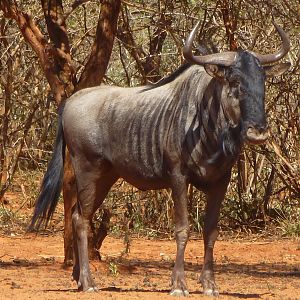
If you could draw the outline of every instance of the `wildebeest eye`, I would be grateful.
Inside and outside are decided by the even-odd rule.
[[[234,98],[239,98],[240,92],[240,82],[238,81],[231,81],[233,82],[229,82],[230,92],[230,96]]]

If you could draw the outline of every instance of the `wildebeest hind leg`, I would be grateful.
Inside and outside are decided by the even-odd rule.
[[[110,188],[117,179],[117,176],[112,171],[100,172],[102,171],[87,168],[81,169],[74,163],[74,167],[76,179],[78,200],[77,204],[72,216],[74,240],[74,258],[73,277],[77,282],[79,290],[86,291],[96,291],[97,289],[90,271],[88,253],[88,243],[89,225],[94,213],[102,203]]]

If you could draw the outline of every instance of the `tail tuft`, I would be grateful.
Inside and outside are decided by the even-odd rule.
[[[34,212],[29,229],[31,231],[37,230],[43,225],[46,227],[54,212],[57,205],[62,187],[63,179],[64,162],[65,150],[66,145],[65,144],[62,124],[61,115],[63,109],[64,108],[60,109],[58,124],[57,134],[52,157],[48,165],[47,170],[44,176],[42,183],[41,189],[37,200],[35,206]]]

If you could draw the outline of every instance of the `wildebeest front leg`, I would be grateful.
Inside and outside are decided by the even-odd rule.
[[[172,196],[174,203],[175,225],[175,235],[177,246],[177,250],[175,264],[172,273],[172,289],[170,294],[176,296],[188,296],[189,293],[187,287],[185,279],[184,270],[184,254],[189,235],[188,213],[187,208],[187,184],[184,176],[178,175],[174,175],[172,183]]]
[[[205,295],[210,295],[215,296],[219,295],[218,289],[215,282],[213,264],[213,251],[214,245],[218,235],[218,231],[217,227],[219,218],[220,211],[220,207],[225,195],[229,181],[231,175],[227,175],[222,181],[216,184],[212,189],[208,191],[207,196],[207,201],[206,212],[204,222],[204,262],[200,278],[200,283],[201,281],[203,287],[203,291]]]

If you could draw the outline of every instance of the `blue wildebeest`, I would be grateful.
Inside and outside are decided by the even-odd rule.
[[[187,189],[189,183],[207,194],[207,203],[204,230],[204,262],[200,278],[205,294],[218,295],[213,272],[213,248],[218,234],[217,225],[221,203],[224,197],[230,178],[231,170],[244,142],[258,144],[266,141],[268,134],[264,105],[265,93],[265,75],[279,75],[287,69],[288,64],[277,64],[273,66],[264,66],[279,61],[289,50],[289,38],[279,26],[274,25],[282,40],[282,46],[277,53],[263,55],[248,51],[228,52],[197,56],[192,53],[192,44],[197,28],[193,29],[184,46],[183,53],[188,63],[182,66],[171,75],[153,86],[126,88],[111,86],[101,86],[82,90],[74,94],[60,107],[58,131],[53,155],[42,183],[40,194],[37,201],[31,227],[39,227],[43,222],[47,223],[53,214],[62,185],[64,153],[67,144],[76,178],[78,201],[72,216],[74,240],[74,258],[73,277],[77,282],[79,291],[95,291],[96,287],[90,271],[87,246],[89,225],[93,215],[103,202],[109,190],[118,178],[122,178],[141,190],[171,188],[174,203],[175,231],[177,250],[175,263],[172,273],[172,295],[189,295],[184,274],[184,254],[189,234],[187,202]]]

